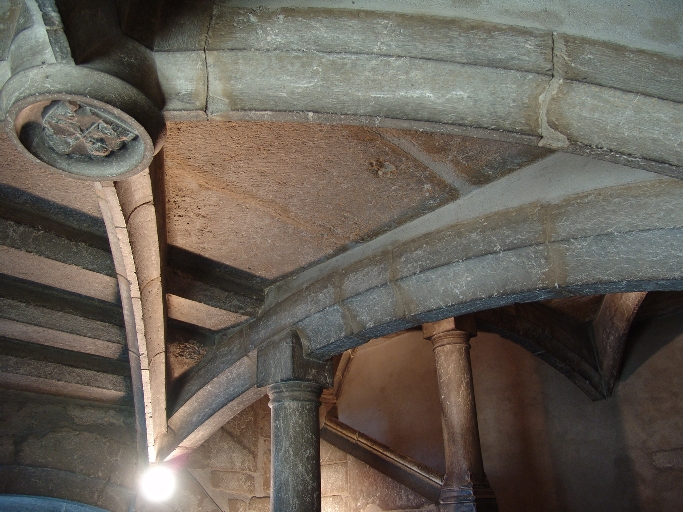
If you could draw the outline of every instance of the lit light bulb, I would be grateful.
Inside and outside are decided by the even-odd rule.
[[[140,484],[140,488],[143,495],[148,501],[157,502],[161,502],[170,498],[175,490],[176,480],[174,472],[164,466],[152,466],[143,473]]]

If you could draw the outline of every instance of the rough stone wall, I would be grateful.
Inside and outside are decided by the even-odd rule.
[[[680,310],[671,315],[634,325],[627,344],[620,378],[610,399],[594,402],[558,371],[520,347],[495,335],[483,332],[471,340],[471,355],[480,434],[485,470],[497,497],[501,512],[517,512],[559,510],[573,512],[598,510],[606,512],[681,510],[683,495],[683,317]],[[371,342],[356,353],[349,371],[338,406],[341,420],[402,453],[408,454],[437,469],[442,462],[432,455],[443,443],[435,427],[441,420],[433,408],[422,407],[425,401],[439,399],[434,384],[436,377],[414,367],[434,360],[431,348],[419,331],[390,339],[384,344]],[[413,452],[413,439],[419,439],[423,447],[422,454]],[[406,421],[417,412],[421,423]],[[395,389],[410,389],[411,393],[391,394]]]
[[[170,507],[177,511],[270,512],[270,410],[268,406],[268,397],[264,397],[232,419],[190,456],[180,474],[182,489]],[[321,454],[322,512],[368,512],[391,511],[436,511],[435,507],[425,499],[322,440]]]
[[[135,432],[132,408],[104,406],[46,396],[0,390],[0,493],[42,495],[80,502],[117,512],[127,512],[133,491],[136,467]]]
[[[0,390],[0,493],[50,496],[97,506],[113,512],[127,512],[136,489],[135,427],[132,408],[106,406],[48,396]],[[148,512],[270,512],[270,412],[268,398],[264,397],[232,419],[185,460],[176,461],[179,484],[175,497],[168,504],[154,505],[137,498],[136,510]],[[322,440],[321,444],[322,512],[436,511],[434,507],[423,498]]]

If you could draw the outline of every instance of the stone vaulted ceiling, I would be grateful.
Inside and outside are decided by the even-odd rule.
[[[196,448],[225,422],[264,394],[262,367],[276,348],[289,346],[294,331],[307,360],[327,361],[372,340],[451,316],[474,313],[478,328],[509,338],[559,370],[595,401],[611,395],[632,321],[680,310],[683,285],[683,51],[680,26],[681,8],[674,2],[635,2],[608,22],[594,15],[610,8],[574,5],[530,12],[524,1],[513,7],[398,3],[272,2],[266,7],[243,2],[13,0],[0,4],[0,105],[7,130],[0,139],[0,386],[112,403],[135,404],[139,454],[153,462],[176,457]]]

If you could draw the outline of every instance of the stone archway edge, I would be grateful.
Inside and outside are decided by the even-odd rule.
[[[429,16],[328,9],[261,10],[256,12],[220,7],[212,13],[196,13],[198,21],[208,16],[201,31],[188,35],[172,24],[153,52],[166,101],[165,113],[169,119],[242,119],[283,120],[282,113],[306,113],[303,117],[329,114],[346,116],[350,122],[392,119],[472,127],[536,137],[541,145],[611,157],[613,152],[682,167],[683,61],[679,57],[549,31],[470,20]],[[662,167],[663,172],[681,177],[681,170]]]
[[[167,429],[166,391],[165,318],[164,296],[162,286],[160,244],[152,183],[149,169],[139,174],[119,182],[95,182],[94,186],[106,226],[118,279],[125,324],[137,425],[138,453],[147,453],[148,461],[156,461],[159,442]]]
[[[619,161],[676,177],[683,178],[683,61],[680,53],[668,55],[552,31],[457,18],[341,9],[242,9],[207,2],[183,11],[188,23],[180,23],[172,9],[154,14],[162,18],[123,27],[128,37],[119,38],[124,47],[133,38],[153,49],[149,57],[156,63],[159,85],[164,95],[166,119],[183,120],[215,119],[314,120],[333,115],[335,122],[390,124],[412,122],[414,127],[437,131],[459,126],[486,130],[531,143]],[[0,83],[28,68],[52,61],[72,66],[60,18],[49,6],[26,0],[33,7],[34,27],[15,34],[4,61],[0,61]],[[136,29],[150,26],[164,26],[163,34]],[[80,52],[78,38],[73,38],[71,52]]]
[[[571,295],[683,288],[683,183],[640,171],[566,154],[557,154],[517,172],[458,201],[345,254],[310,269],[269,289],[263,315],[235,333],[227,333],[215,353],[199,364],[181,392],[169,420],[176,437],[162,451],[166,455],[233,400],[249,392],[255,384],[256,360],[259,348],[287,337],[293,328],[299,332],[310,357],[324,359],[382,335],[441,318],[510,304]]]

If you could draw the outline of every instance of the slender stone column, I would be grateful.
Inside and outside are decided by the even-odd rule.
[[[270,397],[271,417],[271,512],[321,512],[320,452],[320,434],[319,413],[321,393],[325,387],[332,387],[334,381],[331,361],[319,362],[306,357],[301,339],[294,333],[259,349],[257,359],[257,383],[260,388],[266,386]]]
[[[470,337],[476,334],[476,327],[472,317],[458,317],[423,325],[423,336],[432,342],[435,355],[442,410],[442,417],[446,465],[446,474],[440,497],[439,505],[442,512],[498,511],[494,493],[488,483],[484,470],[480,444],[470,358]]]
[[[297,381],[288,381],[267,386],[270,399],[272,448],[271,459],[271,512],[321,512],[320,450],[320,434],[318,413],[320,404],[319,400],[323,387],[313,382]]]

